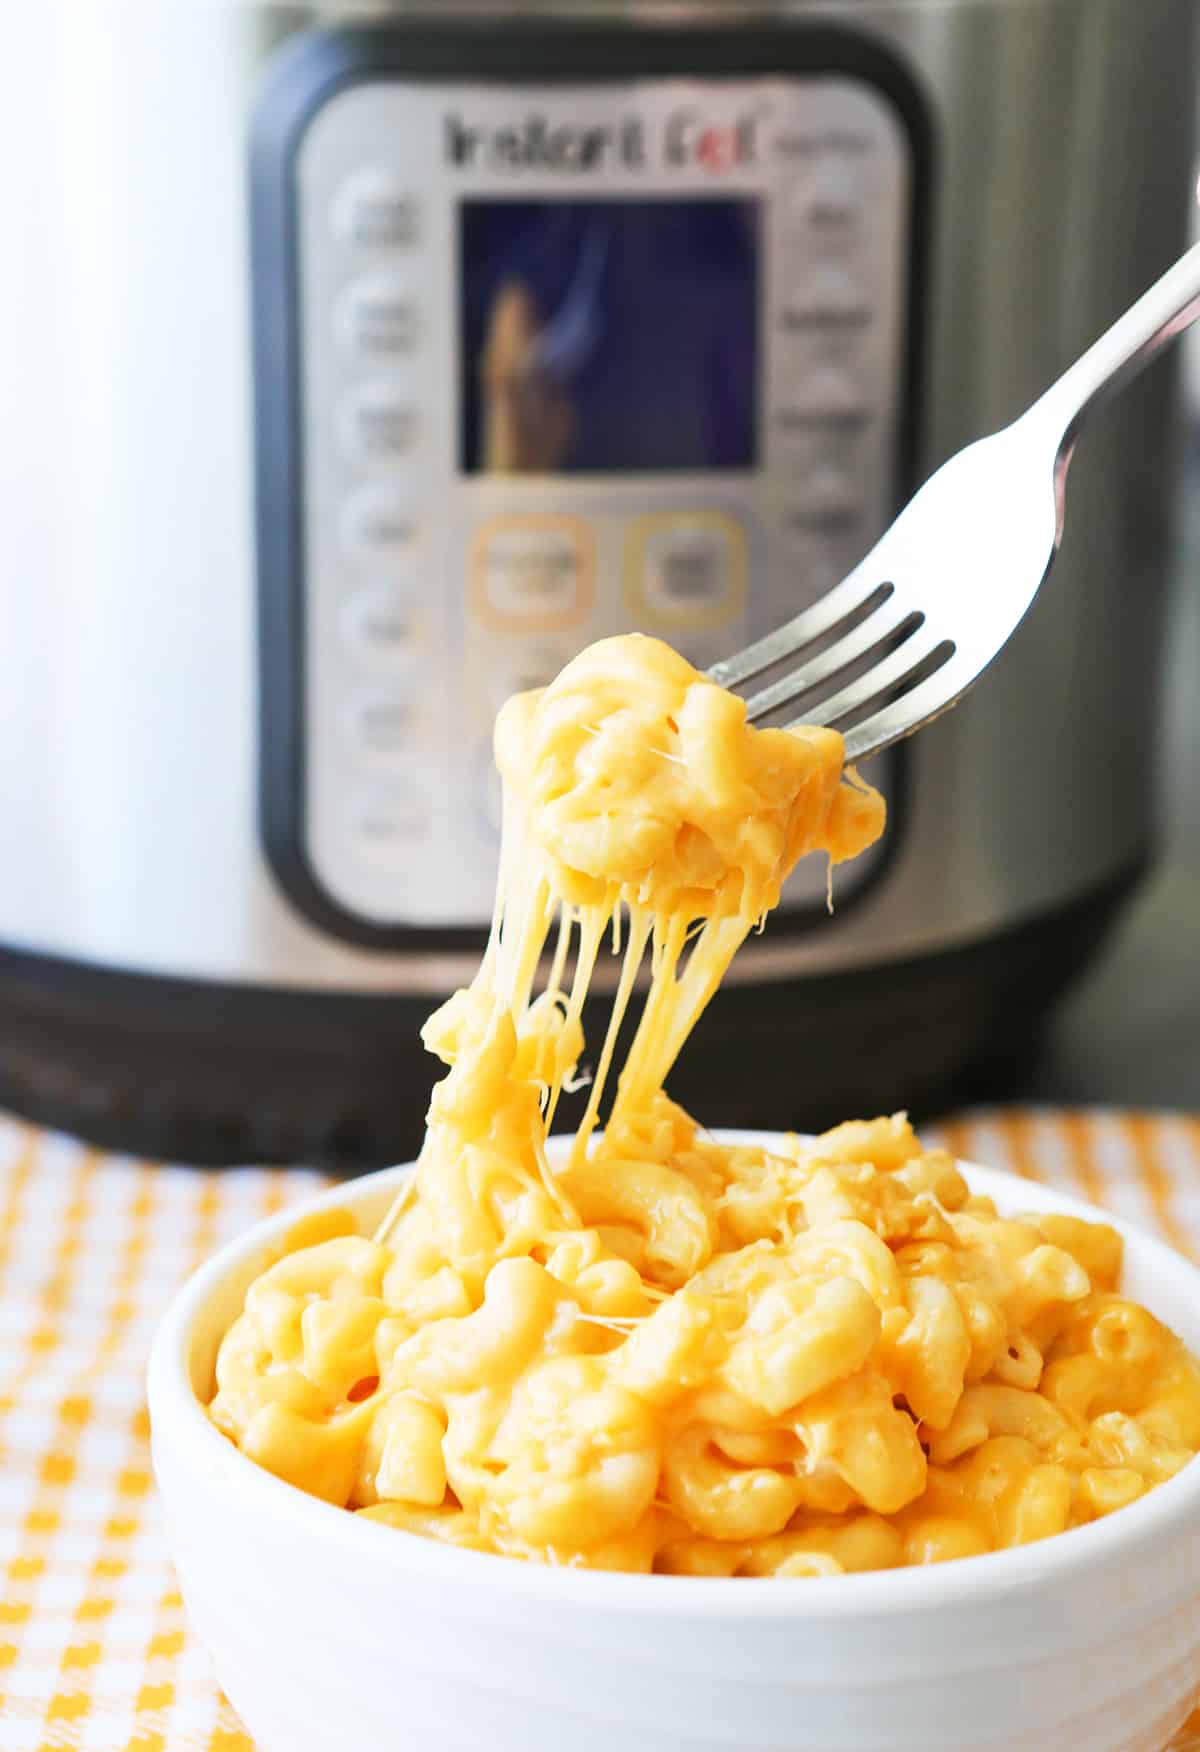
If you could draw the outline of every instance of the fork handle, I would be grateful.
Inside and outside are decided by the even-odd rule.
[[[1178,259],[1030,408],[1027,417],[1052,419],[1060,439],[1059,452],[1065,463],[1085,416],[1139,373],[1162,349],[1200,317],[1200,242]]]

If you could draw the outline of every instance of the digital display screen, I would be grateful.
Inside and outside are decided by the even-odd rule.
[[[760,209],[752,198],[659,200],[466,200],[460,210],[461,467],[467,474],[692,471],[750,468],[756,462],[757,440]]]

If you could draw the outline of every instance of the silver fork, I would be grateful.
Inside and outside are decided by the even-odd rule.
[[[784,663],[788,669],[747,699],[750,722],[797,709],[790,720],[842,729],[848,760],[861,760],[904,738],[954,705],[1001,650],[1025,614],[1052,565],[1063,531],[1066,476],[1078,433],[1088,412],[1136,375],[1160,349],[1200,317],[1200,248],[1198,243],[1182,257],[1014,423],[952,456],[917,493],[889,530],[851,573],[810,607],[764,638],[709,668],[709,677],[728,688],[741,688]]]

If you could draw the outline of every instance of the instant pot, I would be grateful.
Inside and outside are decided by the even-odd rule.
[[[0,1103],[110,1144],[197,1160],[267,1157],[366,1163],[412,1152],[433,1071],[416,1033],[426,1011],[474,970],[490,911],[498,833],[490,723],[508,692],[544,682],[585,642],[630,626],[662,635],[703,665],[767,630],[842,577],[945,455],[1014,416],[1185,244],[1194,101],[1193,0],[882,0],[869,4],[248,5],[236,0],[123,0],[95,10],[56,2],[11,22],[5,81],[7,274],[0,523],[7,559],[0,785]],[[1028,1048],[1048,1007],[1100,941],[1148,859],[1173,386],[1164,363],[1094,426],[1075,467],[1066,542],[1050,584],[984,685],[948,718],[868,770],[891,803],[886,841],[836,878],[828,917],[824,868],[802,869],[765,933],[747,946],[671,1083],[709,1121],[793,1125],[950,1098]]]

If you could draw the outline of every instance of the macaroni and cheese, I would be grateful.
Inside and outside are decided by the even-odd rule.
[[[424,1039],[450,1069],[434,1091],[419,1167],[378,1234],[361,1236],[348,1216],[311,1218],[255,1282],[219,1350],[211,1418],[250,1458],[299,1488],[389,1526],[473,1548],[559,1564],[710,1576],[817,1576],[970,1556],[1054,1534],[1120,1508],[1178,1470],[1200,1449],[1200,1370],[1169,1330],[1119,1293],[1120,1239],[1109,1227],[1050,1214],[1007,1220],[969,1190],[947,1154],[923,1149],[902,1115],[757,1148],[716,1143],[662,1089],[680,1049],[741,942],[775,903],[790,868],[808,850],[849,858],[883,831],[883,802],[843,766],[842,739],[830,730],[752,730],[742,705],[657,641],[630,636],[590,647],[546,690],[509,701],[496,725],[505,814],[495,919],[478,977],[429,1019]],[[608,936],[621,963],[608,1027],[585,1085],[581,1009]],[[562,1090],[588,1086],[582,1119],[560,1156],[546,1146]],[[600,1134],[596,1129],[643,963],[649,981]]]

